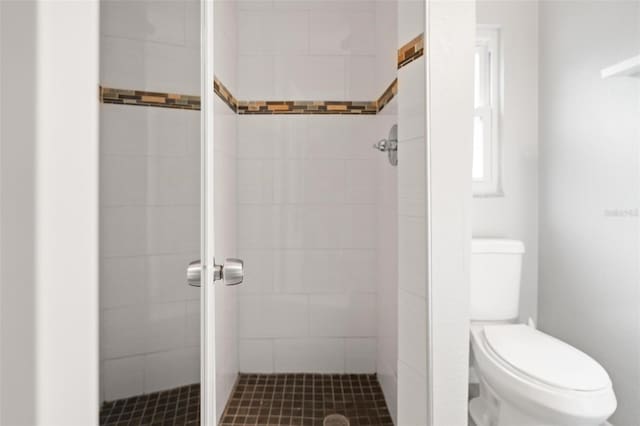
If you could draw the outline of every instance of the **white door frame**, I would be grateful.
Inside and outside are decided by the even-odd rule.
[[[213,426],[217,424],[216,411],[216,390],[215,341],[215,290],[213,286],[214,258],[214,144],[214,116],[213,111],[214,94],[213,90],[214,72],[214,37],[213,0],[201,0],[201,161],[201,263],[202,267],[201,278],[201,356],[200,360],[201,368],[201,425],[206,426]]]
[[[427,210],[428,242],[427,312],[428,316],[427,377],[427,426],[467,426],[469,335],[469,271],[471,232],[470,207],[472,194],[471,159],[473,105],[473,57],[475,42],[475,1],[464,0],[458,1],[426,0],[425,17],[426,95]]]

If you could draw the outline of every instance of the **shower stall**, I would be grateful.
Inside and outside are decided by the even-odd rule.
[[[426,423],[427,411],[427,196],[425,4],[419,1],[194,1],[101,1],[101,211],[100,280],[101,298],[101,424],[167,421],[230,424],[344,424],[381,425]]]

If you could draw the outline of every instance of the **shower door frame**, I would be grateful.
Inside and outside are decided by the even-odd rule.
[[[201,270],[201,310],[200,321],[201,341],[200,346],[201,386],[201,425],[212,426],[217,424],[216,406],[215,323],[215,292],[213,272],[215,251],[214,226],[214,119],[213,107],[214,95],[213,89],[214,73],[214,37],[213,0],[200,0],[201,6],[201,157]]]

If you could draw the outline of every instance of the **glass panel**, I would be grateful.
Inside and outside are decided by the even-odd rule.
[[[200,18],[198,2],[103,2],[101,23],[112,38],[103,36],[101,63],[104,87],[128,97],[131,91],[153,91],[153,95],[127,101],[137,106],[107,103],[100,105],[100,215],[101,403],[100,424],[139,424],[153,421],[172,422],[179,414],[190,422],[198,419],[200,370],[200,289],[186,285],[186,266],[200,257],[200,112],[194,101],[200,98],[200,56],[198,52]],[[153,418],[158,392],[172,390],[164,399],[172,408]],[[169,63],[180,62],[180,72],[169,73],[157,65],[158,53]],[[129,55],[129,46],[114,41],[125,38],[137,48],[137,55]],[[139,29],[146,25],[160,32],[152,37]],[[183,103],[183,108],[166,107]]]

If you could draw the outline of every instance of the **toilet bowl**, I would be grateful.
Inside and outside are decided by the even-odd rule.
[[[608,417],[615,411],[616,401],[611,382],[605,370],[594,360],[582,352],[559,340],[523,324],[506,324],[502,325],[472,325],[471,342],[475,369],[480,381],[480,396],[470,402],[470,414],[477,426],[592,426],[603,425]]]
[[[469,412],[476,426],[598,426],[606,424],[606,419],[615,411],[617,403],[610,378],[602,366],[586,354],[564,342],[524,324],[515,323],[518,316],[521,264],[525,250],[522,241],[502,239],[473,239],[471,250],[471,343],[472,365],[480,385],[480,395],[469,402]]]

